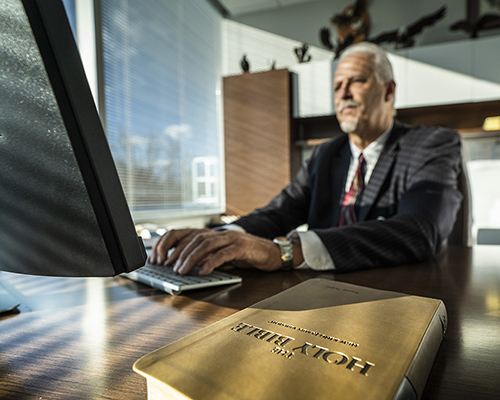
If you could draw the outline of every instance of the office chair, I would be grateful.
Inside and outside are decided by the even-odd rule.
[[[477,237],[477,244],[480,245],[500,245],[500,229],[483,228],[479,229],[478,228]]]
[[[467,170],[465,165],[462,160],[461,171],[458,178],[458,188],[463,196],[461,206],[457,214],[454,226],[451,233],[448,238],[448,245],[453,245],[472,246],[472,237],[471,233],[472,219],[471,194],[470,185]]]

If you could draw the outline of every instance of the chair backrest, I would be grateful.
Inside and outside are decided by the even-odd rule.
[[[500,245],[500,229],[483,228],[479,229],[478,228],[477,237],[477,244],[486,245]]]
[[[461,206],[457,214],[454,226],[451,233],[448,238],[448,245],[455,245],[472,246],[472,237],[471,233],[472,219],[471,194],[470,185],[466,167],[462,161],[461,170],[458,179],[457,187],[463,196]]]

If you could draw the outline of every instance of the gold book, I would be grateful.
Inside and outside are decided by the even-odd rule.
[[[134,370],[147,378],[148,398],[152,400],[169,398],[188,399],[273,399],[415,399],[420,397],[446,329],[447,314],[444,303],[440,300],[378,290],[325,279],[311,279],[256,304],[143,357],[134,364]]]

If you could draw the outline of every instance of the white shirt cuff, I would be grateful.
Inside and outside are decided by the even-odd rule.
[[[319,271],[336,269],[334,263],[327,249],[317,234],[313,231],[297,231],[300,238],[304,262],[294,269],[304,269],[308,268]]]
[[[216,230],[232,230],[246,233],[246,230],[242,227],[236,224],[227,224],[213,229]]]

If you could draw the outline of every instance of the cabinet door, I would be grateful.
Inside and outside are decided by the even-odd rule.
[[[291,78],[289,70],[274,70],[261,73],[246,74],[224,78],[224,120],[225,144],[226,213],[230,215],[243,215],[258,207],[264,206],[274,196],[290,181],[291,157]]]

